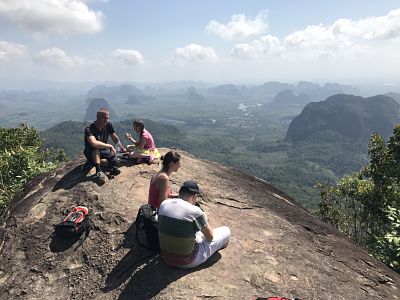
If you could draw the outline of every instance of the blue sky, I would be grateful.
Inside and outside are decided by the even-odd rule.
[[[213,82],[260,83],[271,80],[294,82],[301,80],[351,82],[378,82],[398,85],[400,80],[400,1],[389,0],[325,1],[238,1],[214,0],[191,1],[75,0],[0,0],[0,80],[39,79],[61,81],[127,81],[154,82],[178,80],[197,80]]]

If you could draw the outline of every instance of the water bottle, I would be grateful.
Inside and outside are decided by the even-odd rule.
[[[122,145],[118,139],[118,142],[116,144],[116,154],[117,158],[121,158],[122,154]]]
[[[119,145],[117,145],[116,148],[116,157],[119,158],[121,157],[121,149]]]

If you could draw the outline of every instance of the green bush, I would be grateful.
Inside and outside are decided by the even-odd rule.
[[[16,128],[0,128],[0,209],[4,207],[21,187],[28,181],[34,177],[42,173],[57,167],[61,162],[65,160],[65,155],[63,150],[46,149],[42,149],[43,141],[37,130],[23,124]]]
[[[359,244],[368,248],[373,255],[398,272],[400,272],[400,183],[400,125],[396,125],[393,134],[386,143],[380,135],[373,134],[370,140],[369,149],[370,163],[356,174],[345,177],[335,186],[319,184],[319,188],[322,199],[319,210],[319,214],[323,219],[351,237]]]

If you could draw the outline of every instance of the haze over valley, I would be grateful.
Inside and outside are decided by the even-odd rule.
[[[83,153],[83,129],[87,123],[93,120],[98,109],[104,107],[110,109],[110,117],[125,145],[129,142],[124,139],[124,132],[132,132],[131,123],[133,119],[144,119],[147,128],[153,133],[157,146],[174,147],[188,151],[203,158],[229,165],[266,180],[297,199],[307,207],[315,209],[319,201],[318,193],[314,187],[319,181],[333,183],[344,175],[359,170],[367,161],[367,148],[369,136],[375,131],[386,137],[391,134],[393,125],[399,121],[398,93],[392,91],[385,96],[363,98],[361,89],[350,85],[331,83],[320,84],[304,81],[292,84],[273,81],[258,85],[213,84],[202,82],[177,82],[160,84],[122,83],[107,83],[95,85],[84,93],[80,89],[4,90],[0,93],[2,106],[0,127],[12,127],[24,122],[41,130],[47,147],[63,148],[71,159]],[[337,149],[336,153],[331,152],[332,147]]]

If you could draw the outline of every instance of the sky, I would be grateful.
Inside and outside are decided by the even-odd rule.
[[[235,0],[149,0],[145,1],[127,0],[0,0],[0,81],[46,80],[71,82],[94,81],[164,82],[183,80],[228,83],[256,84],[268,81],[296,82],[302,80],[321,82],[359,83],[376,82],[396,86],[400,86],[400,0],[341,0],[333,1],[307,0],[301,1]]]

